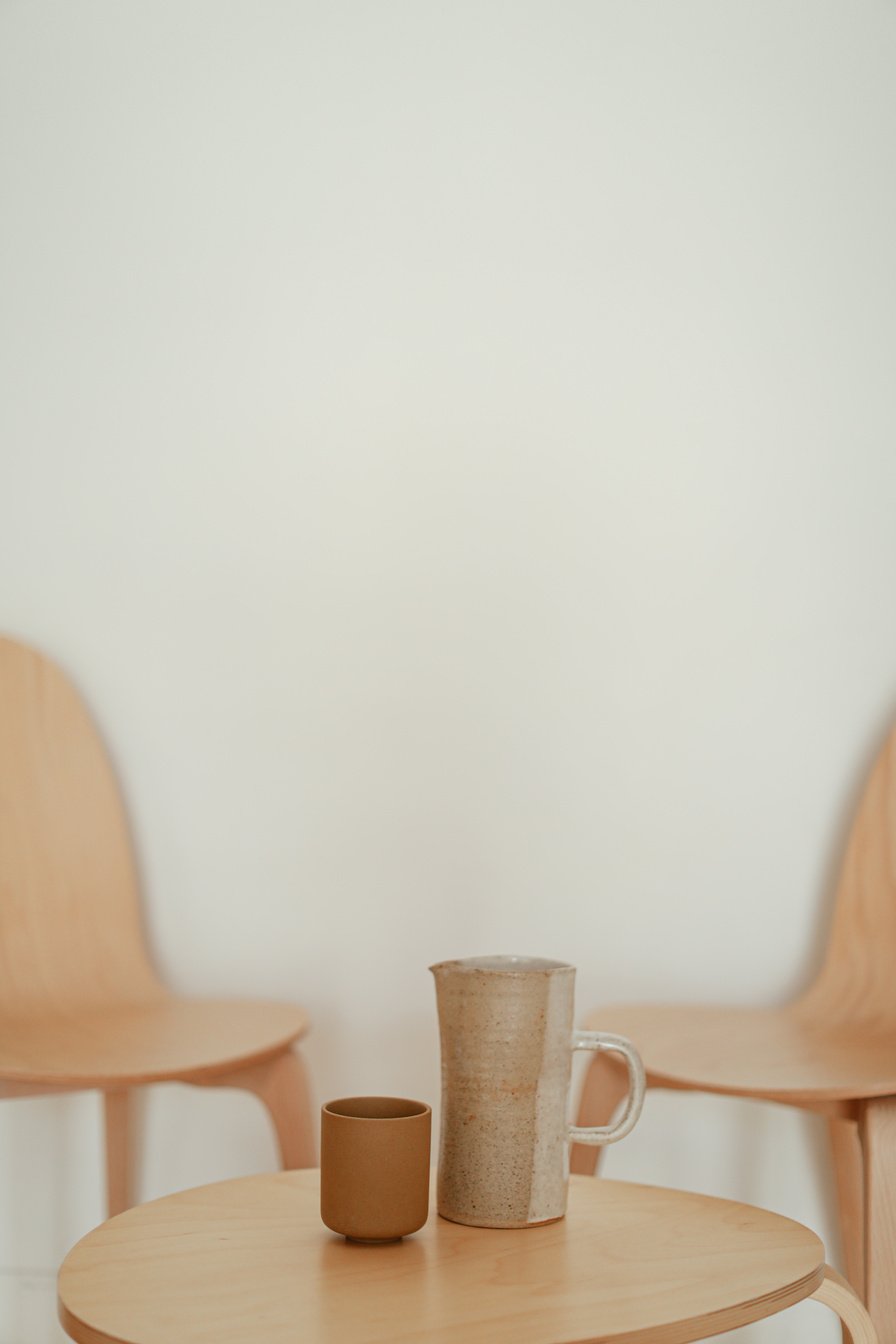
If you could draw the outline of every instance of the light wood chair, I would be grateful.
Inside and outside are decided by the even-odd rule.
[[[589,1016],[586,1027],[628,1035],[643,1055],[649,1086],[752,1097],[816,1111],[828,1119],[835,1170],[847,1278],[864,1298],[884,1344],[896,1344],[896,924],[896,728],[875,762],[849,836],[826,956],[818,977],[802,997],[780,1010],[674,1006],[626,1006],[605,1008]],[[585,1078],[577,1123],[588,1126],[608,1122],[626,1089],[624,1074],[608,1055],[596,1055]],[[594,1173],[599,1150],[576,1146],[570,1159],[573,1172]]]
[[[104,1097],[108,1210],[113,1215],[132,1204],[132,1089],[162,1080],[246,1089],[258,1096],[272,1117],[284,1167],[314,1166],[315,1154],[308,1084],[304,1067],[292,1046],[308,1029],[302,1010],[277,1003],[197,1000],[174,995],[165,988],[150,964],[141,931],[136,874],[126,817],[110,763],[85,706],[60,669],[38,653],[10,639],[0,637],[0,1098],[98,1088]]]

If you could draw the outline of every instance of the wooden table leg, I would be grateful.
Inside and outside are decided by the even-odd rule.
[[[105,1122],[106,1175],[108,1216],[111,1217],[130,1208],[133,1202],[133,1108],[131,1091],[126,1089],[108,1091],[103,1094]]]
[[[267,1108],[275,1128],[282,1164],[285,1169],[306,1168],[316,1166],[316,1138],[310,1088],[304,1060],[290,1047],[273,1058],[206,1079],[195,1079],[199,1086],[226,1086],[244,1089],[255,1093]]]
[[[867,1311],[847,1281],[827,1265],[824,1280],[812,1296],[835,1312],[844,1327],[844,1338],[851,1340],[853,1344],[883,1344]]]
[[[828,1122],[837,1188],[839,1221],[846,1277],[860,1297],[865,1297],[863,1168],[862,1151],[857,1123],[852,1120],[831,1117]]]
[[[864,1101],[860,1123],[864,1165],[865,1244],[865,1303],[877,1328],[881,1344],[896,1344],[896,1097],[886,1097]]]

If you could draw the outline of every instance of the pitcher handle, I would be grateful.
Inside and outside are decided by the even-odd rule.
[[[592,1146],[598,1146],[618,1141],[630,1133],[639,1118],[645,1097],[646,1083],[643,1062],[632,1044],[624,1037],[606,1033],[590,1031],[575,1031],[573,1035],[572,1050],[606,1051],[621,1054],[625,1060],[629,1075],[629,1094],[625,1109],[619,1121],[614,1125],[583,1127],[572,1125],[568,1126],[568,1136],[571,1142]]]

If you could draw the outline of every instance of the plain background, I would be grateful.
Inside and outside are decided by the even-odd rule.
[[[579,966],[579,1011],[620,997],[776,1004],[803,986],[818,960],[843,837],[859,783],[896,707],[894,368],[896,325],[896,8],[891,0],[518,0],[114,3],[0,3],[1,625],[60,660],[100,717],[133,818],[154,956],[177,989],[300,1000],[316,1022],[307,1047],[317,1098],[373,1090],[438,1099],[437,1036],[429,962],[456,954],[516,952],[565,957]],[[0,1341],[54,1341],[52,1272],[68,1246],[102,1216],[98,1102],[90,1096],[0,1106]],[[640,1129],[607,1158],[607,1173],[745,1198],[810,1222],[836,1246],[821,1124],[753,1103],[650,1094]],[[274,1142],[252,1097],[169,1087],[148,1098],[141,1195],[272,1167]],[[809,1303],[750,1332],[761,1341],[839,1340],[823,1309]]]

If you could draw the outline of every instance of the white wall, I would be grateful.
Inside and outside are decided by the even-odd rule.
[[[581,1009],[622,997],[777,1003],[804,983],[816,957],[849,806],[896,701],[896,407],[892,393],[896,303],[896,9],[890,0],[650,0],[264,3],[211,0],[156,4],[6,2],[0,9],[1,328],[0,622],[61,660],[100,716],[133,814],[155,955],[176,988],[297,998],[316,1020],[308,1051],[319,1096],[371,1089],[437,1097],[437,1036],[428,962],[451,954],[523,950],[576,961]],[[80,1097],[0,1106],[0,1344],[54,1340],[51,1271],[71,1242],[102,1216],[96,1099]],[[821,1135],[808,1119],[744,1102],[652,1095],[639,1131],[608,1158],[608,1174],[687,1186],[767,1204],[834,1235]],[[272,1166],[274,1145],[251,1098],[171,1088],[148,1101],[142,1195]],[[839,1339],[811,1303],[752,1331],[753,1341]]]

